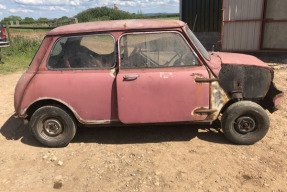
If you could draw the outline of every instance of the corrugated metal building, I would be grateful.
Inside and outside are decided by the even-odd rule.
[[[220,49],[223,51],[247,51],[251,52],[276,50],[277,51],[287,51],[287,0],[181,0],[180,5],[181,19],[189,24],[190,28],[193,28],[195,32],[206,32],[196,34],[203,43],[209,49],[210,45],[209,41],[211,40],[212,44],[217,44],[217,40],[221,42]],[[219,37],[213,33],[209,32],[221,32],[221,37]]]
[[[222,0],[180,0],[180,16],[182,21],[186,22],[193,31],[199,40],[200,40],[207,50],[211,51],[214,44],[215,46],[215,50],[219,50],[221,45],[220,44],[220,40],[221,36],[220,34],[221,30],[222,12]]]
[[[222,7],[222,0],[182,0],[181,3],[181,20],[182,20],[188,23],[189,27],[193,29],[194,32],[219,32],[221,31]]]

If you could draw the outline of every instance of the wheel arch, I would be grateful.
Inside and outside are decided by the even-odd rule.
[[[231,99],[221,108],[220,113],[221,114],[223,114],[229,106],[237,102],[241,102],[239,101],[238,101],[235,99]]]
[[[57,106],[63,109],[70,114],[73,118],[79,122],[80,117],[79,116],[71,106],[70,106],[66,103],[62,101],[56,99],[50,98],[45,98],[37,100],[30,105],[26,110],[25,112],[27,121],[28,119],[29,121],[31,117],[35,111],[41,107],[50,105],[55,106]]]
[[[220,112],[222,114],[224,113],[229,106],[235,103],[243,101],[249,101],[255,103],[259,105],[264,109],[266,109],[260,100],[244,99],[242,100],[232,99],[228,101],[222,108]]]

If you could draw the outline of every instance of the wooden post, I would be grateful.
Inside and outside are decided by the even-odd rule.
[[[77,24],[78,23],[78,19],[77,18],[73,18],[72,21],[73,24]]]
[[[1,61],[2,57],[1,48],[0,46],[0,64],[5,64]]]
[[[10,46],[12,42],[11,39],[9,28],[8,22],[6,22],[6,31],[8,35],[10,43]]]

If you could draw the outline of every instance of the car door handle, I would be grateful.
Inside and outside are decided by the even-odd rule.
[[[138,77],[138,75],[124,75],[123,78],[124,80],[133,79],[137,79]]]

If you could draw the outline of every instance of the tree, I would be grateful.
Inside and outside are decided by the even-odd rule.
[[[3,18],[1,21],[1,23],[3,23],[12,21],[16,22],[14,21],[20,21],[23,19],[19,16],[15,16],[11,15],[11,16]]]
[[[37,22],[41,23],[42,22],[49,22],[50,20],[49,19],[40,17],[41,18],[38,18]]]
[[[32,23],[36,21],[31,17],[25,17],[22,21],[26,23]]]
[[[60,18],[57,20],[64,21],[70,20],[71,19],[66,16],[64,16]]]
[[[143,18],[143,15],[139,14],[134,14],[127,12],[106,7],[99,7],[95,8],[91,8],[79,13],[74,17],[77,18],[78,18],[79,22],[84,22],[102,20],[110,20],[129,19],[134,19]]]

